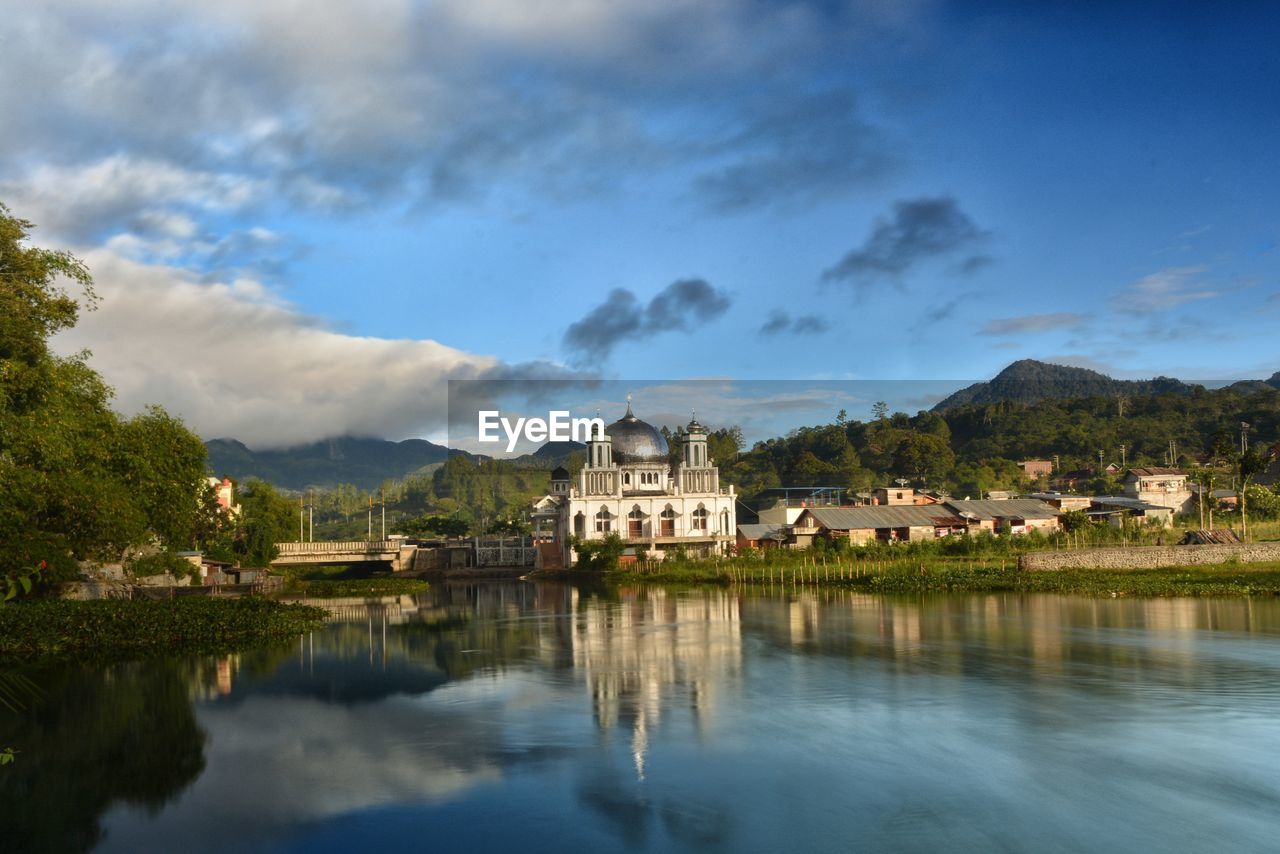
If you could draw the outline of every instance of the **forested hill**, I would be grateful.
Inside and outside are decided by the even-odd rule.
[[[1193,466],[1202,459],[1229,460],[1239,451],[1241,422],[1248,423],[1250,447],[1264,453],[1280,445],[1280,384],[1258,383],[1211,390],[1193,386],[1175,392],[1107,394],[1033,402],[1009,401],[955,404],[944,412],[898,413],[865,423],[855,421],[801,428],[784,437],[763,442],[731,459],[721,456],[722,478],[747,496],[775,486],[837,486],[862,490],[899,478],[961,494],[1028,486],[1016,464],[1021,460],[1058,458],[1060,471],[1097,467],[1100,450],[1105,463],[1136,465],[1167,465],[1172,441],[1175,466]],[[1086,488],[1107,490],[1118,488],[1117,484],[1098,483]]]
[[[932,411],[943,412],[964,404],[983,405],[1005,401],[1032,402],[1043,400],[1081,398],[1095,396],[1137,395],[1167,393],[1188,394],[1203,387],[1161,376],[1150,380],[1117,380],[1092,370],[1025,359],[1010,364],[990,381],[976,383],[954,393],[936,405]],[[1267,382],[1280,388],[1280,371]]]
[[[451,456],[460,455],[477,462],[486,458],[418,439],[397,442],[370,438],[339,437],[286,449],[254,451],[235,439],[217,439],[206,442],[208,470],[216,476],[228,475],[239,481],[257,477],[283,489],[295,491],[347,484],[372,492],[388,481],[399,481],[433,464],[442,463]],[[515,468],[550,469],[567,463],[573,453],[583,451],[586,445],[576,442],[546,443],[535,452],[503,462]]]
[[[235,439],[215,439],[205,443],[208,453],[208,469],[217,476],[228,475],[238,480],[256,477],[282,488],[295,490],[346,483],[362,489],[375,490],[386,480],[398,480],[428,465],[445,462],[450,453],[448,448],[418,438],[397,442],[369,438],[341,437],[287,449],[253,451]]]

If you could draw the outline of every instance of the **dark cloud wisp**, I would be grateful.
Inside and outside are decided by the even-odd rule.
[[[577,364],[586,364],[606,359],[617,345],[624,342],[670,331],[689,331],[692,323],[710,321],[724,314],[732,303],[727,292],[713,288],[704,279],[677,279],[643,305],[631,290],[620,288],[612,290],[604,302],[568,327],[563,337],[563,345]]]
[[[827,321],[817,315],[811,314],[801,315],[794,318],[786,311],[782,309],[775,309],[758,331],[763,335],[776,335],[784,333],[801,334],[820,334],[826,332],[829,328]]]
[[[989,262],[984,256],[971,251],[987,239],[990,233],[981,228],[962,210],[954,198],[944,197],[908,199],[895,203],[892,216],[878,219],[873,230],[863,243],[822,274],[823,282],[846,282],[861,290],[882,282],[897,282],[916,265],[932,259],[969,253],[959,264],[959,271],[972,272]]]

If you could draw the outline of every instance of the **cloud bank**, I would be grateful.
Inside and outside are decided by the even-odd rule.
[[[282,447],[342,434],[400,438],[444,433],[448,378],[479,378],[510,369],[493,357],[470,354],[430,340],[395,340],[353,336],[332,330],[274,297],[270,290],[251,278],[205,284],[190,269],[135,262],[105,248],[84,253],[101,299],[98,310],[83,313],[79,325],[55,338],[55,347],[65,353],[85,348],[94,352],[90,362],[115,387],[118,408],[131,413],[158,401],[206,438],[234,437],[253,447]]]

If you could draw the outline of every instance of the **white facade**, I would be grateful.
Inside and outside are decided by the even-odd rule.
[[[658,559],[680,547],[689,555],[726,554],[736,535],[736,496],[733,487],[720,485],[718,468],[708,454],[706,430],[694,419],[681,434],[681,458],[673,473],[669,464],[667,443],[659,431],[634,416],[629,405],[625,417],[606,428],[605,435],[588,443],[586,463],[573,483],[552,482],[552,493],[568,496],[561,500],[556,538],[564,547],[567,564],[577,560],[571,546],[572,538],[589,541],[604,539],[609,533],[617,533],[626,545],[644,549],[650,558]]]

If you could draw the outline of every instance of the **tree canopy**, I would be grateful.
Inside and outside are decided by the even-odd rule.
[[[33,224],[15,217],[0,204],[0,570],[11,572],[46,567],[54,577],[72,575],[77,558],[118,559],[126,548],[152,543],[176,549],[193,546],[205,456],[202,442],[177,419],[154,407],[131,419],[123,419],[109,407],[113,393],[88,363],[88,353],[60,357],[48,347],[51,336],[76,324],[82,307],[92,308],[96,300],[89,270],[69,253],[30,246],[26,241]],[[78,300],[67,287],[79,288]]]

